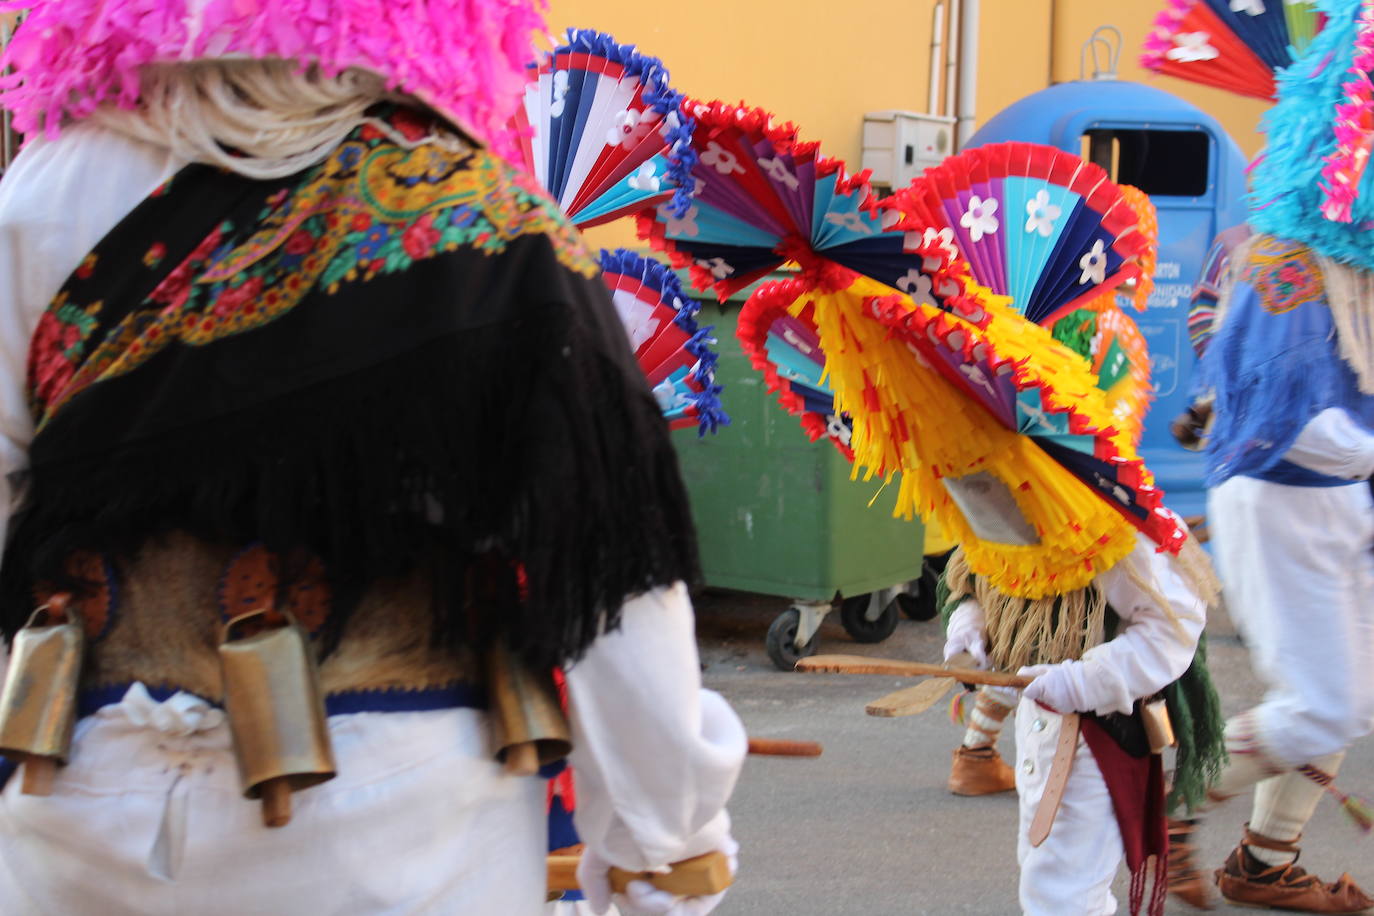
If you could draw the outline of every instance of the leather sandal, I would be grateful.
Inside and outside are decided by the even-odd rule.
[[[1343,874],[1336,882],[1328,884],[1296,865],[1299,838],[1286,842],[1250,832],[1247,825],[1242,841],[1230,855],[1223,868],[1216,872],[1217,883],[1223,897],[1234,903],[1256,907],[1290,910],[1321,914],[1347,914],[1362,913],[1374,907],[1374,899],[1359,888],[1348,874]],[[1295,854],[1294,862],[1271,866],[1252,855],[1247,846]]]
[[[1213,909],[1216,904],[1214,892],[1195,862],[1196,848],[1192,838],[1199,822],[1195,819],[1181,819],[1169,818],[1167,822],[1168,841],[1167,880],[1170,894],[1196,908],[1207,910]]]
[[[973,748],[961,746],[954,750],[952,765],[947,787],[951,793],[963,796],[979,796],[1001,793],[1015,788],[1015,774],[1011,767],[1003,760],[994,746],[986,745]]]

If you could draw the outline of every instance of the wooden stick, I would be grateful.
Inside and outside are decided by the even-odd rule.
[[[965,669],[947,668],[941,665],[850,655],[818,655],[802,659],[796,663],[796,670],[806,672],[823,672],[853,674],[873,674],[900,677],[917,677],[932,676],[946,678],[954,678],[960,682],[1019,688],[1028,685],[1032,678],[1007,673]]]
[[[823,748],[819,743],[810,741],[801,741],[761,738],[749,738],[748,743],[748,753],[756,755],[798,757],[817,757],[822,754]]]
[[[264,825],[274,828],[285,826],[292,817],[291,786],[288,777],[277,777],[264,782],[260,788]]]
[[[868,715],[878,717],[898,717],[919,714],[929,709],[942,699],[958,682],[953,678],[941,677],[934,677],[913,686],[895,691],[868,704],[865,710]]]
[[[58,762],[54,758],[28,754],[23,757],[23,771],[22,794],[37,796],[48,796],[52,794]]]
[[[725,890],[732,882],[727,857],[719,851],[674,863],[669,873],[635,873],[612,867],[609,874],[612,891],[622,894],[631,880],[645,880],[658,889],[682,896],[708,896]],[[576,879],[576,872],[580,859],[580,855],[549,855],[548,860],[548,891],[561,892],[580,889]]]
[[[538,750],[535,742],[522,742],[506,749],[504,768],[508,774],[518,776],[531,776],[538,772],[539,768]]]

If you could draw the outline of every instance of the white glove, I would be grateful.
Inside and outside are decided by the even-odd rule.
[[[624,895],[613,894],[609,882],[609,871],[611,864],[588,847],[583,854],[577,870],[578,883],[593,913],[605,914],[613,902],[624,916],[705,916],[713,911],[724,898],[726,892],[704,897],[682,897],[658,889],[646,881],[630,881]],[[731,875],[736,874],[738,845],[731,837],[726,836],[719,850],[727,855]]]
[[[1080,712],[1089,711],[1094,708],[1088,701],[1081,663],[1077,661],[1066,661],[1058,664],[1025,666],[1018,670],[1017,675],[1035,678],[1032,682],[1023,688],[1022,694],[1024,698],[1039,702],[1059,713]]]
[[[985,623],[982,608],[972,599],[962,602],[950,618],[946,633],[947,637],[942,656],[946,662],[962,652],[966,652],[972,657],[976,668],[983,670],[989,667],[984,635]]]
[[[1129,714],[1133,708],[1135,698],[1118,672],[1109,668],[1099,659],[1093,658],[1092,650],[1080,661],[1067,661],[1052,665],[1038,665],[1023,667],[1016,673],[1035,679],[1023,689],[1022,696],[1038,701],[1057,712],[1095,712],[1101,714],[1116,712]]]

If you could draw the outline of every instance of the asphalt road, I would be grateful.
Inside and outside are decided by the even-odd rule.
[[[783,673],[774,668],[763,650],[763,636],[773,617],[787,607],[786,600],[724,592],[697,595],[698,623],[705,682],[732,701],[752,736],[820,741],[826,750],[819,759],[749,758],[730,808],[742,848],[739,881],[716,912],[720,916],[904,916],[912,914],[1017,914],[1015,846],[1016,806],[1013,793],[969,800],[945,791],[951,751],[963,735],[941,705],[915,718],[881,719],[865,716],[864,703],[910,682],[881,677]],[[1348,870],[1365,889],[1374,888],[1374,839],[1361,834],[1330,799],[1324,799],[1303,840],[1302,864],[1329,882]],[[1250,706],[1261,694],[1246,653],[1224,613],[1209,622],[1211,666],[1228,715]],[[881,644],[861,645],[849,639],[832,613],[821,630],[819,650],[938,661],[942,642],[938,624],[903,620],[893,636]],[[1248,798],[1234,800],[1211,815],[1200,836],[1202,863],[1217,868],[1237,841],[1249,813]],[[1350,751],[1337,783],[1347,791],[1374,796],[1374,739],[1366,739]],[[1125,913],[1125,869],[1115,886],[1121,912]],[[1171,899],[1165,912],[1177,914],[1200,912]],[[1220,905],[1215,914],[1254,914],[1256,910]],[[1005,757],[1013,754],[1010,728],[999,745]]]

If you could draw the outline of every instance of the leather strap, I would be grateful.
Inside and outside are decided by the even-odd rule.
[[[1049,835],[1058,809],[1062,800],[1077,748],[1080,723],[1079,713],[1068,713],[1063,715],[1057,744],[1041,798],[1029,830],[1029,842],[1034,847],[1040,846]]]

